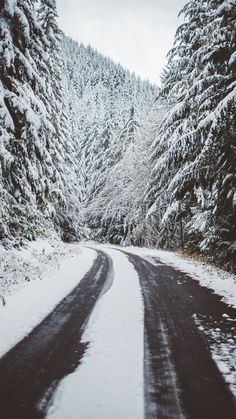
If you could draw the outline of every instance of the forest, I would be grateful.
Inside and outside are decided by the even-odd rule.
[[[76,42],[63,34],[57,23],[57,6],[55,0],[0,0],[0,7],[0,211],[0,241],[7,248],[18,247],[41,236],[48,236],[53,229],[66,241],[92,240],[126,246],[131,245],[177,250],[202,255],[227,270],[236,272],[236,0],[190,0],[180,13],[183,21],[177,30],[173,47],[168,53],[168,64],[163,70],[161,87],[143,80],[90,47]]]

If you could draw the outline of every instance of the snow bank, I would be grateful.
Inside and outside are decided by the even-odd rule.
[[[47,419],[73,419],[78,418],[89,419],[94,418],[99,419],[110,418],[114,419],[127,418],[144,418],[144,395],[143,372],[144,345],[143,306],[138,276],[136,272],[125,256],[119,252],[102,248],[113,259],[114,277],[113,285],[107,293],[102,296],[95,308],[83,337],[83,342],[90,342],[88,350],[79,368],[73,373],[69,375],[61,382],[55,396],[54,402],[48,413]]]
[[[40,240],[30,244],[28,248],[21,251],[13,250],[7,251],[2,248],[0,252],[1,268],[1,281],[3,285],[0,295],[5,291],[5,295],[6,305],[0,304],[0,357],[4,355],[7,351],[23,338],[52,311],[57,304],[76,286],[90,268],[96,256],[95,252],[89,249],[83,248],[77,244],[71,245],[67,245],[60,242],[55,238],[51,240]]]
[[[47,274],[50,275],[58,266],[61,260],[67,256],[69,250],[67,245],[65,244],[54,234],[49,239],[42,238],[28,244],[27,247],[23,247],[19,250],[13,249],[8,250],[0,245],[0,295],[3,295],[7,299],[9,294],[13,294],[23,287],[28,286],[28,283],[34,280],[42,279],[43,275]]]

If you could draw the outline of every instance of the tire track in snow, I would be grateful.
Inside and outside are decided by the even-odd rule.
[[[54,398],[54,402],[49,409],[47,419],[53,419],[144,419],[144,391],[143,358],[144,354],[143,309],[142,295],[137,273],[127,257],[116,250],[103,249],[113,261],[114,277],[112,286],[109,290],[99,301],[89,321],[82,339],[83,343],[90,342],[89,346],[81,364],[75,372],[61,381]]]
[[[193,419],[234,419],[236,415],[235,401],[217,366],[213,360],[204,334],[200,332],[195,323],[194,318],[195,313],[220,321],[224,313],[228,313],[231,317],[235,317],[235,311],[222,302],[219,297],[206,288],[200,286],[198,282],[184,274],[158,261],[156,266],[138,255],[125,252],[129,257],[139,275],[145,304],[145,407],[147,418],[169,419],[185,417]]]
[[[92,267],[75,289],[57,305],[53,312],[49,315],[26,337],[5,355],[0,361],[0,417],[4,419],[36,419],[45,417],[47,405],[60,380],[66,375],[73,371],[80,363],[88,344],[81,342],[81,337],[91,313],[100,295],[105,289],[111,263],[109,259],[103,252],[97,251],[98,255]]]

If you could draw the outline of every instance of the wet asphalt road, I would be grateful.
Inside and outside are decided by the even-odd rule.
[[[145,414],[147,419],[179,419],[183,418],[198,419],[236,419],[235,401],[211,356],[207,336],[199,330],[194,319],[195,315],[204,319],[205,327],[219,326],[222,331],[232,335],[235,331],[221,315],[225,313],[236,319],[236,312],[220,301],[220,298],[183,273],[161,263],[156,259],[153,263],[138,256],[124,252],[138,272],[144,302],[145,354],[144,358],[145,384]],[[0,419],[36,419],[45,417],[49,402],[60,380],[79,366],[88,345],[81,342],[81,337],[94,306],[99,297],[110,286],[109,279],[112,264],[110,258],[98,250],[98,255],[92,268],[78,285],[55,309],[50,315],[16,346],[0,360]]]
[[[0,360],[0,419],[36,419],[45,417],[47,404],[61,379],[78,367],[87,345],[81,343],[81,337],[88,319],[97,300],[105,287],[110,267],[110,259],[104,254],[98,251],[98,255],[92,268],[74,290],[65,298],[58,305],[50,315],[27,336]]]
[[[228,333],[230,337],[235,339],[235,327],[221,315],[228,314],[232,319],[236,319],[236,311],[222,302],[220,298],[208,289],[199,285],[198,281],[192,279],[185,274],[155,260],[153,264],[141,257],[128,254],[130,262],[133,264],[139,275],[145,306],[145,356],[144,363],[146,384],[145,389],[145,409],[147,418],[169,419],[182,417],[194,419],[236,419],[236,409],[235,400],[211,356],[206,335],[200,331],[194,320],[195,316],[203,318],[205,323],[205,327],[220,327],[222,332]]]

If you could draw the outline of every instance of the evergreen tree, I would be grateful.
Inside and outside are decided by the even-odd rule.
[[[160,208],[164,205],[164,210],[159,218],[159,244],[170,246],[179,246],[183,244],[191,249],[199,249],[232,266],[235,255],[235,206],[233,202],[235,183],[235,159],[233,153],[235,145],[235,67],[235,22],[236,16],[235,1],[202,0],[188,2],[182,12],[186,20],[177,31],[174,48],[170,51],[168,65],[163,76],[163,86],[161,95],[175,102],[162,125],[153,155],[156,162],[152,175],[149,188],[149,194],[152,198],[153,205],[150,211],[154,220]]]
[[[132,191],[144,186],[139,174],[138,153],[142,154],[141,128],[156,96],[156,87],[147,82],[143,82],[90,47],[87,48],[63,36],[58,28],[56,5],[55,0],[20,0],[13,2],[4,0],[0,20],[1,40],[1,74],[0,97],[1,143],[0,153],[1,163],[1,184],[0,193],[3,201],[0,224],[1,238],[23,237],[31,239],[40,233],[53,227],[57,229],[65,240],[82,237],[119,242],[135,241],[133,231],[138,225],[138,201]],[[142,186],[130,181],[134,173]],[[115,205],[122,203],[118,211]],[[103,203],[108,203],[105,212]],[[123,186],[127,184],[127,192]]]
[[[1,68],[1,137],[2,191],[4,202],[4,210],[1,221],[1,237],[21,236],[31,238],[41,229],[46,227],[46,219],[50,217],[52,210],[50,193],[51,171],[51,158],[48,147],[48,138],[53,130],[43,98],[46,96],[44,80],[40,77],[42,73],[48,71],[44,58],[43,46],[45,41],[43,32],[36,19],[34,2],[30,0],[12,2],[2,1],[0,21],[1,41]]]
[[[120,195],[119,179],[116,180],[117,190],[114,186],[114,178],[116,171],[131,143],[137,141],[136,134],[139,129],[140,119],[145,117],[147,111],[153,104],[157,89],[148,82],[142,82],[120,66],[115,65],[111,60],[99,54],[90,47],[87,48],[74,42],[67,38],[63,38],[63,52],[66,71],[69,82],[69,94],[74,123],[73,136],[78,145],[77,162],[78,160],[77,190],[79,214],[77,218],[79,227],[79,236],[101,240],[115,240],[120,243],[127,234],[122,225],[125,220],[121,212],[116,213],[113,207],[112,196],[109,192],[111,187],[121,198],[126,192]]]

